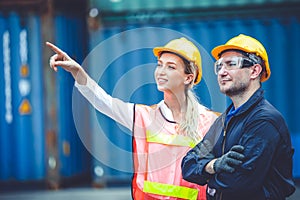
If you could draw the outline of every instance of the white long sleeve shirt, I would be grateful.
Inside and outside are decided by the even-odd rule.
[[[95,81],[88,76],[86,85],[81,85],[76,82],[75,81],[75,85],[83,96],[100,112],[108,116],[117,122],[124,126],[130,130],[132,130],[133,125],[134,109],[134,103],[125,102],[117,98],[114,98],[107,94]],[[174,121],[173,115],[171,111],[164,102],[163,100],[157,104],[163,113],[164,117],[170,121]]]

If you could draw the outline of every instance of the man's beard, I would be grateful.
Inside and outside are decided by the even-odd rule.
[[[247,85],[245,83],[241,83],[241,82],[239,83],[234,85],[228,89],[226,90],[222,90],[220,91],[229,97],[238,96],[239,96],[243,95],[247,89]]]

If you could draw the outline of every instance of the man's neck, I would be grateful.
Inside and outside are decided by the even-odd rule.
[[[240,94],[235,95],[230,97],[233,103],[235,109],[236,109],[248,101],[251,97],[260,87],[260,85],[259,85],[255,87],[250,87],[249,90],[247,90]]]

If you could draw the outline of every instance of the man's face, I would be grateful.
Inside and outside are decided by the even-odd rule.
[[[241,63],[237,63],[243,58],[243,55],[237,52],[233,51],[230,51],[223,53],[220,59],[220,64],[218,68],[217,66],[217,72],[218,82],[220,89],[220,91],[230,97],[237,95],[243,94],[247,89],[249,87],[250,81],[250,72],[249,68],[242,68],[240,67]]]

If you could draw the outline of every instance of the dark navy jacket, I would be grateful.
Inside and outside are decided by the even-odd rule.
[[[292,158],[294,150],[291,146],[291,142],[289,132],[285,122],[281,114],[263,97],[263,89],[259,88],[246,103],[242,105],[236,114],[225,124],[226,115],[233,105],[229,106],[225,113],[220,116],[211,127],[204,139],[209,140],[213,145],[212,154],[217,158],[228,152],[233,145],[239,144],[245,147],[244,153],[245,157],[243,164],[232,173],[220,173],[212,175],[207,173],[204,169],[207,163],[213,159],[211,155],[201,158],[195,152],[195,148],[189,151],[182,161],[182,175],[185,180],[202,185],[208,184],[209,192],[216,191],[214,196],[208,195],[208,199],[239,200],[248,200],[272,199],[281,200],[293,193],[295,189],[292,177]],[[227,131],[224,137],[224,130]]]

